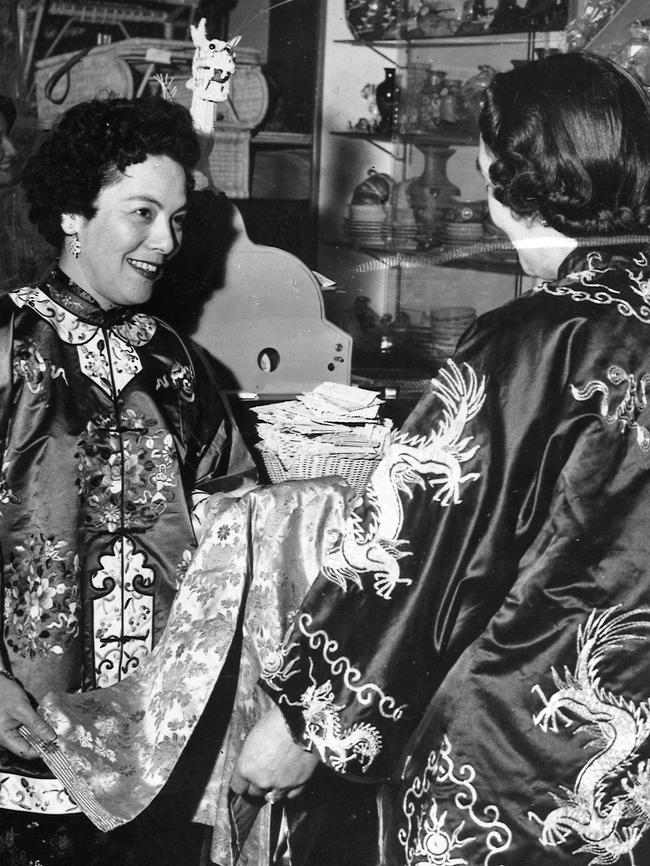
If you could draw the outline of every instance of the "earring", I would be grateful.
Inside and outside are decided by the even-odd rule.
[[[69,249],[72,256],[76,259],[78,259],[80,254],[81,249],[81,245],[77,231],[70,236],[69,243]]]

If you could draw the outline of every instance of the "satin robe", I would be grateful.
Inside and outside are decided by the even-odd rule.
[[[36,702],[49,690],[71,692],[111,686],[134,672],[158,640],[196,544],[192,510],[194,490],[210,493],[238,485],[244,475],[255,475],[254,465],[215,383],[207,357],[160,320],[131,308],[101,309],[93,299],[56,269],[40,287],[28,286],[0,299],[0,436],[3,444],[0,471],[0,541],[2,557],[2,618],[4,662]],[[78,810],[41,762],[26,763],[0,749],[0,808],[56,814]]]
[[[281,648],[282,660],[263,673],[262,686],[281,708],[296,737],[317,752],[324,763],[347,778],[383,782],[382,862],[390,866],[584,866],[650,863],[650,412],[646,406],[650,379],[650,254],[644,249],[605,248],[574,252],[563,264],[557,281],[541,283],[530,293],[478,318],[393,441],[341,536],[332,547]]]

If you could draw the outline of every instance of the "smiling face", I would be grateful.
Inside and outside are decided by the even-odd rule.
[[[10,187],[18,182],[20,173],[16,149],[8,135],[8,125],[6,117],[0,111],[0,188]]]
[[[179,250],[187,205],[185,172],[182,167],[168,156],[149,156],[144,162],[128,166],[117,182],[103,188],[94,203],[96,214],[89,220],[79,214],[63,215],[62,226],[67,234],[78,233],[80,248],[79,258],[73,257],[68,239],[64,242],[60,263],[61,269],[76,283],[94,297],[104,310],[117,305],[135,305],[144,303],[150,299],[155,281],[161,276],[164,263]]]

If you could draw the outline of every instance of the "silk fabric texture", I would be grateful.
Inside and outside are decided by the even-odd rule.
[[[263,668],[272,668],[281,662],[277,649],[309,586],[316,577],[327,550],[341,534],[354,494],[344,482],[336,479],[317,479],[257,488],[239,498],[215,493],[207,507],[202,538],[173,604],[166,628],[158,644],[133,674],[116,685],[83,694],[49,693],[41,703],[41,712],[58,733],[55,747],[37,744],[45,761],[92,821],[102,830],[110,830],[138,815],[162,788],[177,763],[215,687],[218,700],[220,675],[239,630],[242,636],[235,699],[225,741],[208,745],[208,753],[219,752],[194,820],[214,827],[212,861],[226,866],[234,862],[228,807],[229,780],[244,738],[272,702],[256,684]],[[269,809],[263,808],[241,854],[252,863],[265,863],[269,855]]]
[[[132,672],[157,642],[165,626],[169,610],[196,544],[193,496],[236,487],[246,475],[255,473],[253,461],[243,444],[204,353],[153,316],[129,306],[103,311],[94,299],[55,268],[42,285],[19,288],[0,299],[0,543],[2,550],[2,621],[4,661],[36,703],[52,689],[72,692],[111,685]],[[0,808],[60,815],[78,809],[39,761],[24,761],[0,748]]]

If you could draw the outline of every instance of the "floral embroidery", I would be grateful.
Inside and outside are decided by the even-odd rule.
[[[14,493],[10,487],[7,480],[7,473],[11,464],[11,461],[4,461],[0,469],[0,504],[15,504],[21,501],[20,495]],[[1,454],[4,450],[4,445],[0,449]],[[0,514],[4,513],[0,509]]]
[[[346,530],[326,558],[323,567],[323,575],[345,589],[348,580],[362,588],[361,575],[366,572],[374,574],[374,588],[377,595],[389,600],[397,584],[410,584],[411,580],[400,576],[399,559],[409,554],[403,547],[407,542],[399,537],[403,526],[403,509],[400,492],[411,498],[415,486],[435,489],[434,500],[446,507],[459,502],[461,486],[479,478],[478,472],[462,474],[462,465],[474,457],[479,445],[470,446],[471,436],[466,435],[466,425],[480,410],[485,400],[485,378],[479,382],[473,369],[465,363],[460,370],[451,360],[431,385],[443,405],[442,419],[429,436],[411,436],[398,432],[392,433],[387,441],[385,455],[372,475],[363,505],[368,510],[364,518],[355,510],[348,520]]]
[[[81,811],[74,801],[70,799],[61,782],[56,779],[50,779],[31,778],[9,773],[1,773],[0,778],[0,808],[23,812],[34,812],[44,814],[62,814],[77,813]]]
[[[79,629],[77,614],[79,565],[78,558],[68,547],[65,541],[58,541],[39,533],[30,535],[24,544],[15,546],[9,555],[9,562],[4,568],[5,606],[5,637],[8,646],[24,657],[45,656],[48,652],[60,655],[65,647],[77,636]]]
[[[87,323],[60,305],[37,287],[24,287],[10,293],[11,300],[19,307],[29,306],[43,319],[50,322],[55,328],[60,338],[65,342],[72,345],[79,345],[92,339],[100,329],[98,325]],[[150,342],[157,329],[156,320],[144,313],[135,313],[127,321],[112,328],[118,338],[132,346],[142,346]]]
[[[619,366],[613,365],[608,369],[607,376],[608,380],[614,385],[626,385],[625,393],[618,403],[609,411],[610,389],[608,385],[600,380],[590,380],[582,390],[571,384],[571,392],[574,398],[579,401],[585,401],[591,398],[596,392],[602,394],[600,406],[601,414],[606,423],[611,425],[619,424],[621,433],[628,429],[635,431],[638,446],[645,452],[650,451],[650,431],[637,422],[638,415],[647,407],[647,387],[650,382],[650,375],[644,373],[638,380]]]
[[[13,373],[16,380],[22,377],[31,393],[36,394],[43,392],[43,384],[48,372],[53,379],[61,377],[68,384],[63,368],[57,368],[48,361],[44,359],[34,341],[16,339],[14,343],[13,366]]]
[[[157,325],[156,320],[144,313],[135,313],[126,321],[121,324],[115,326],[113,330],[123,340],[130,345],[138,347],[148,344],[156,333]]]
[[[88,422],[86,433],[78,442],[79,449],[76,453],[79,490],[86,524],[94,528],[105,528],[112,532],[119,528],[146,528],[153,525],[166,510],[167,503],[173,501],[177,480],[176,458],[172,434],[160,429],[154,431],[155,421],[146,421],[144,416],[131,410],[125,410],[121,414],[119,427],[108,417],[97,416]]]
[[[405,852],[406,866],[452,866],[469,863],[488,866],[494,857],[511,847],[512,831],[501,821],[498,806],[489,804],[477,810],[478,796],[474,783],[476,772],[470,764],[463,764],[457,772],[452,755],[452,744],[445,734],[440,750],[431,752],[421,777],[417,775],[403,797],[403,810],[408,826],[398,831],[398,838]],[[434,794],[437,789],[445,791],[445,799],[453,802],[455,809],[438,814],[438,804]],[[473,843],[473,857],[469,860],[458,856],[468,843]],[[472,822],[469,828],[465,829],[466,822]],[[458,823],[451,825],[455,817]]]
[[[127,538],[115,540],[111,553],[100,557],[101,569],[92,576],[91,586],[104,594],[93,601],[93,639],[97,685],[101,688],[114,684],[130,674],[153,647],[154,571],[147,565],[144,554],[135,550],[134,542]]]
[[[133,377],[141,371],[142,367],[139,356],[133,347],[119,339],[109,330],[106,338],[98,328],[96,333],[84,344],[77,346],[79,361],[82,372],[94,382],[107,394],[120,393]]]
[[[109,720],[98,723],[97,728],[100,736],[93,735],[93,733],[80,725],[75,728],[71,735],[71,739],[78,742],[83,748],[96,751],[98,755],[110,762],[115,763],[117,759],[115,750],[108,747],[106,743],[106,737],[114,733],[116,725],[114,720]]]
[[[595,751],[585,762],[572,789],[552,794],[557,806],[543,820],[531,812],[528,817],[542,825],[540,840],[543,846],[558,846],[574,836],[584,843],[573,852],[593,854],[590,865],[615,863],[626,854],[634,864],[633,850],[650,826],[650,763],[638,753],[650,733],[650,702],[637,703],[604,689],[601,683],[601,666],[614,650],[623,651],[625,644],[634,641],[647,643],[650,630],[650,609],[641,609],[620,613],[618,606],[601,611],[593,610],[584,624],[578,628],[576,665],[572,674],[565,666],[563,679],[555,668],[550,669],[555,689],[548,699],[539,684],[532,689],[543,701],[544,707],[532,720],[544,732],[558,733],[558,722],[566,729],[573,726],[591,734],[590,748]]]
[[[61,339],[68,344],[77,345],[85,342],[98,330],[98,326],[86,323],[51,299],[39,287],[25,287],[10,293],[11,300],[19,307],[27,306],[34,310],[41,318],[49,322],[56,330]]]
[[[42,318],[52,324],[61,339],[68,344],[76,346],[81,370],[106,393],[111,395],[114,387],[118,394],[142,368],[139,356],[134,347],[146,345],[153,337],[157,329],[156,320],[143,313],[136,313],[127,321],[108,329],[85,322],[46,295],[41,289],[26,287],[11,293],[12,300],[18,307],[29,306]]]
[[[192,559],[193,553],[192,549],[184,549],[181,560],[177,565],[176,570],[176,588],[180,587],[186,575]]]
[[[555,284],[544,281],[535,287],[534,291],[539,292],[543,291],[554,296],[569,296],[576,302],[587,302],[600,305],[609,304],[614,304],[620,314],[627,317],[633,317],[644,323],[650,323],[650,307],[643,303],[637,309],[620,296],[620,292],[614,288],[595,281],[596,277],[615,270],[611,268],[598,268],[597,263],[602,261],[602,255],[597,252],[592,252],[587,255],[587,270],[570,273],[561,284]],[[644,302],[648,300],[647,291],[643,289],[643,282],[637,276],[636,285],[631,287],[641,297]],[[586,287],[582,289],[576,288],[576,284]],[[635,260],[636,264],[641,264],[640,260]],[[631,273],[626,271],[631,278]]]
[[[171,388],[175,390],[183,401],[188,402],[193,402],[195,398],[194,387],[194,376],[191,368],[176,361],[171,367],[168,375],[166,374],[156,380],[156,390]]]

